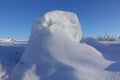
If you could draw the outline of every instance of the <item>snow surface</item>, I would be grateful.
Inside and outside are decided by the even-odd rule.
[[[0,46],[7,46],[20,45],[20,46],[23,45],[27,44],[27,40],[23,39],[19,39],[7,38],[0,38]]]
[[[91,38],[82,39],[82,32],[80,24],[78,19],[75,13],[55,10],[47,13],[42,16],[37,18],[33,25],[31,35],[28,43],[26,49],[21,58],[19,53],[19,58],[18,54],[10,57],[6,57],[6,54],[3,59],[7,60],[7,66],[9,61],[6,58],[11,59],[12,65],[8,66],[9,68],[8,70],[7,68],[3,69],[1,65],[0,68],[0,72],[2,76],[1,79],[10,80],[119,80],[120,78],[120,68],[119,70],[120,65],[120,61],[119,56],[120,56],[119,52],[120,52],[119,48],[120,46],[118,45],[107,45],[99,42]],[[17,63],[12,63],[17,60]],[[17,56],[19,59],[16,59]],[[23,52],[17,51],[21,53]],[[15,52],[14,50],[13,53]]]

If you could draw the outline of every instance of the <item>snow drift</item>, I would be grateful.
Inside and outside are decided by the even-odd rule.
[[[52,11],[47,13],[42,16],[37,18],[33,25],[32,30],[32,31],[27,47],[24,53],[24,54],[19,62],[15,67],[12,73],[9,78],[9,80],[112,80],[108,72],[104,70],[107,66],[111,64],[111,62],[104,59],[101,53],[94,48],[86,44],[80,43],[78,42],[80,41],[82,37],[82,33],[80,24],[76,14],[72,13],[73,12],[59,11]]]

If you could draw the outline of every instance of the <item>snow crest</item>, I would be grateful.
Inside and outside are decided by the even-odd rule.
[[[47,13],[41,17],[38,17],[34,23],[33,26],[33,33],[36,33],[36,31],[38,32],[42,32],[45,28],[49,30],[51,33],[55,31],[55,29],[63,28],[62,29],[58,31],[61,32],[61,30],[66,30],[64,31],[68,32],[69,35],[75,40],[79,42],[81,40],[82,36],[82,32],[80,24],[76,14],[75,13],[62,11],[54,10],[56,11],[52,11]]]

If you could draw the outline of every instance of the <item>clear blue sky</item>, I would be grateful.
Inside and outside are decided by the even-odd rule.
[[[28,38],[30,34],[31,30],[32,23],[37,16],[42,15],[42,14],[51,10],[63,10],[75,12],[78,16],[82,27],[83,33],[84,36],[88,36],[95,37],[101,35],[103,35],[105,30],[109,35],[113,35],[116,36],[120,35],[120,0],[0,0],[0,37],[4,37],[21,38]]]

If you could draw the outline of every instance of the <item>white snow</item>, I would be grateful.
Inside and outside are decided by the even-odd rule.
[[[44,29],[47,31],[47,30],[51,33],[52,33],[56,30],[54,29],[62,28],[62,30],[65,30],[69,36],[70,36],[75,40],[79,42],[80,41],[82,37],[82,33],[80,24],[76,14],[75,14],[71,12],[60,11],[54,10],[56,11],[47,12],[49,13],[44,14],[44,16],[38,17],[35,22],[34,21],[32,33],[34,34],[37,33],[35,34],[43,33]],[[61,31],[60,29],[59,32]]]
[[[0,62],[0,80],[4,80],[8,78],[8,74],[7,76],[6,71],[2,66]]]
[[[19,39],[7,38],[0,38],[0,46],[10,46],[17,45],[15,46],[21,45],[19,46],[27,44],[27,40],[25,39]]]
[[[119,70],[120,64],[120,58],[119,60],[120,54],[119,55],[120,50],[119,49],[120,45],[116,45],[112,44],[108,45],[98,42],[95,40],[91,38],[82,39],[82,32],[80,24],[78,19],[75,13],[55,10],[47,13],[42,16],[38,17],[34,23],[33,24],[31,35],[27,45],[26,49],[18,63],[14,66],[16,67],[10,68],[13,70],[8,73],[9,77],[8,76],[7,80],[119,80],[120,78],[120,68]],[[15,58],[13,57],[9,57],[8,59]],[[15,61],[16,59],[12,60]],[[5,72],[4,74],[7,72],[3,71]],[[10,69],[5,69],[8,70]]]
[[[0,45],[12,45],[13,39],[9,38],[0,38]]]
[[[32,68],[25,72],[25,73],[22,80],[40,80],[40,77],[36,75],[35,71],[36,69],[36,65],[34,65],[31,67]]]

